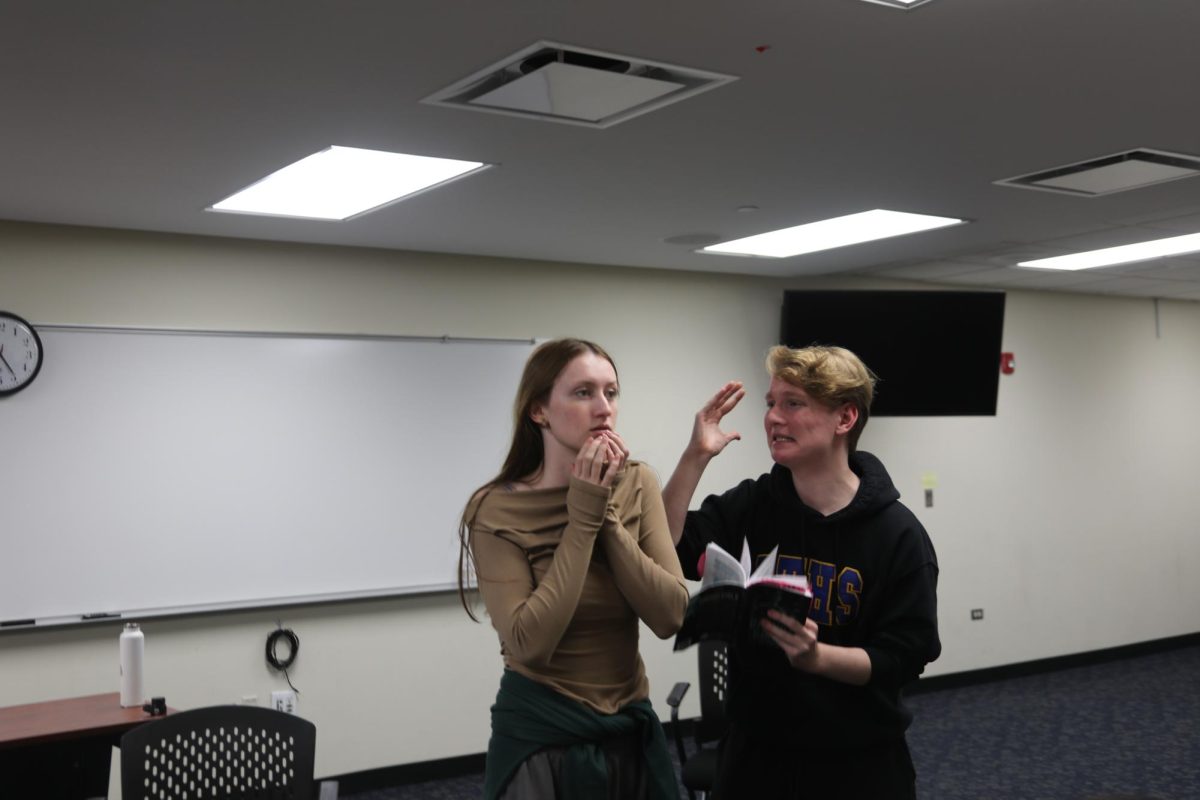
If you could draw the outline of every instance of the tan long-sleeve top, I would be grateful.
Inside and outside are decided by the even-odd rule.
[[[602,713],[613,713],[626,703],[648,698],[649,686],[638,650],[639,617],[660,639],[673,635],[681,624],[688,594],[668,528],[659,486],[648,466],[631,461],[609,489],[574,478],[567,487],[523,491],[501,486],[486,493],[468,513],[472,548],[480,591],[500,641],[504,665]]]

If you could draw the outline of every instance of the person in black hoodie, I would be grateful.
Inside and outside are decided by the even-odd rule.
[[[713,541],[735,556],[747,545],[756,566],[778,545],[775,572],[807,575],[814,597],[806,621],[773,612],[762,624],[779,648],[733,647],[727,708],[730,725],[723,743],[714,796],[719,800],[832,797],[848,800],[888,800],[915,797],[915,775],[904,736],[912,716],[901,701],[901,690],[941,654],[936,615],[937,559],[927,532],[904,504],[880,460],[855,448],[869,414],[875,378],[855,354],[839,347],[777,348],[770,350],[766,364],[771,377],[763,424],[774,465],[770,472],[703,501],[698,511],[687,510],[706,464],[740,435],[720,430],[720,421],[745,396],[741,382],[728,382],[696,415],[692,437],[663,492],[669,525],[685,575],[696,580],[706,544]]]

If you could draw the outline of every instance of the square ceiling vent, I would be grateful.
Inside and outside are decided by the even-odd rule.
[[[1139,148],[1115,154],[1012,178],[995,181],[999,185],[1040,190],[1087,197],[1095,197],[1157,184],[1200,174],[1200,157],[1143,148]]]
[[[864,1],[905,10],[910,10],[918,6],[923,5],[930,0],[866,0]]]
[[[605,128],[696,95],[737,79],[731,76],[550,42],[540,41],[421,100],[425,103],[601,128]]]

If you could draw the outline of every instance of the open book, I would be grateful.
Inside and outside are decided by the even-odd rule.
[[[709,542],[704,557],[700,591],[689,600],[681,628],[676,636],[673,650],[678,651],[712,638],[734,645],[759,645],[778,647],[761,625],[769,610],[775,609],[802,621],[806,619],[812,596],[806,576],[773,573],[778,548],[774,549],[749,576],[749,554],[745,551],[741,562],[717,545]]]

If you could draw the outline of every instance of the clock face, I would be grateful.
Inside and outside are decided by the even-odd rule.
[[[23,319],[6,312],[0,312],[0,396],[15,393],[33,381],[41,367],[43,354],[41,341],[33,327]]]

